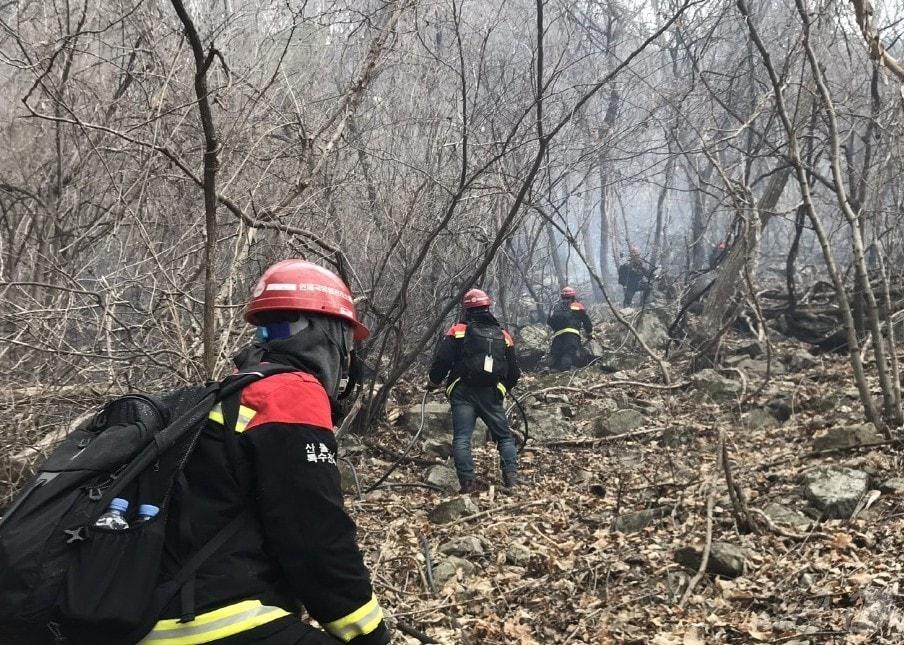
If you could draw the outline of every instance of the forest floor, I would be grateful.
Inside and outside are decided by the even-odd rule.
[[[407,484],[347,498],[380,600],[394,624],[448,644],[617,643],[685,644],[710,643],[904,643],[904,617],[898,583],[904,558],[904,499],[900,490],[865,495],[854,518],[821,520],[801,494],[801,476],[827,465],[840,465],[868,473],[871,490],[901,473],[902,450],[893,444],[814,455],[814,438],[827,430],[863,423],[846,356],[824,355],[813,366],[776,376],[746,409],[765,409],[765,401],[782,396],[792,411],[787,422],[753,427],[736,400],[718,403],[695,396],[692,388],[659,389],[630,385],[612,385],[613,377],[591,367],[576,373],[524,376],[515,394],[561,418],[565,445],[549,445],[550,440],[530,440],[521,455],[523,485],[510,494],[500,490],[495,447],[490,443],[474,452],[478,472],[488,484],[458,520],[441,525],[428,519],[435,507],[458,496],[411,484],[424,481],[424,464],[439,459],[423,451],[421,441],[411,453],[418,463],[404,463],[388,480]],[[744,573],[734,578],[706,574],[687,590],[696,572],[674,561],[678,548],[705,546],[709,518],[712,540],[740,548]],[[616,407],[640,411],[644,420],[623,438],[588,437],[596,412]],[[385,454],[361,449],[347,452],[363,485],[375,481],[392,462]],[[755,531],[738,529],[720,455],[723,442],[732,478],[743,494]],[[411,425],[387,425],[368,441],[399,452],[411,441]],[[777,503],[797,517],[796,527],[766,520],[760,512]],[[626,374],[634,382],[658,383],[654,369],[641,367]],[[398,394],[397,407],[418,409],[421,393]],[[397,631],[398,642],[422,642]],[[673,365],[676,382],[681,378],[681,365]],[[788,343],[779,353],[801,349]]]
[[[822,355],[779,370],[760,394],[741,404],[760,384],[758,377],[730,368],[722,373],[741,384],[742,394],[715,401],[704,395],[680,360],[671,364],[674,389],[663,389],[657,370],[649,363],[613,376],[593,367],[560,374],[526,374],[515,390],[531,418],[530,439],[520,456],[523,485],[508,493],[500,488],[495,447],[491,443],[475,449],[475,462],[485,488],[465,505],[462,496],[425,487],[425,470],[433,464],[451,464],[433,454],[444,429],[434,427],[386,482],[393,485],[359,496],[350,489],[346,506],[358,523],[360,544],[373,575],[376,592],[394,628],[394,643],[434,642],[453,645],[579,643],[695,644],[704,643],[904,643],[904,609],[899,583],[904,562],[904,482],[900,480],[904,452],[894,443],[815,454],[817,443],[829,430],[848,429],[854,438],[862,437],[862,413],[846,356]],[[408,444],[419,424],[422,391],[404,386],[395,390],[385,423],[363,441],[353,435],[340,439],[341,453],[354,467],[363,489],[378,479]],[[114,392],[26,395],[1,401],[10,429],[2,434],[7,456],[34,444],[52,428],[66,427],[73,411],[91,408]],[[803,495],[802,477],[833,465],[851,468],[869,481],[857,506],[838,519],[825,519]],[[689,546],[700,550],[712,543],[711,567],[725,549],[741,567],[736,577],[706,574],[694,583],[696,570],[676,562],[676,552]],[[744,497],[754,531],[741,526],[728,493],[722,445],[733,481]],[[5,497],[22,478],[22,467],[0,471]],[[775,347],[776,362],[802,352],[799,344],[781,340]],[[437,523],[436,508],[457,504],[457,520]],[[604,422],[615,414],[628,427],[613,438]],[[429,396],[438,417],[449,423],[441,392]],[[777,400],[790,417],[782,424],[770,416]],[[735,352],[751,340],[734,339]]]

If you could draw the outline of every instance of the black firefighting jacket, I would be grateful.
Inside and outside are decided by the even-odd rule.
[[[579,336],[582,328],[587,335],[592,334],[592,322],[587,313],[584,305],[580,302],[563,299],[559,301],[547,320],[547,324],[553,329],[553,339],[564,334],[574,334]]]
[[[356,540],[356,526],[344,510],[336,459],[337,444],[332,431],[330,403],[324,388],[314,377],[301,371],[270,376],[244,388],[235,430],[224,428],[223,407],[216,406],[185,471],[187,494],[180,500],[179,521],[168,524],[163,572],[177,571],[186,559],[244,509],[251,509],[251,519],[218,553],[199,568],[187,606],[185,594],[174,599],[145,641],[161,645],[185,645],[208,642],[238,634],[299,611],[300,603],[337,641],[357,645],[386,645],[390,639]],[[224,440],[226,431],[238,433],[240,453],[237,461]],[[250,490],[244,490],[240,482],[246,482]]]
[[[467,321],[462,321],[450,327],[437,349],[429,373],[429,378],[432,383],[438,384],[447,378],[447,394],[451,395],[452,390],[465,375],[465,370],[462,361],[462,347],[467,327]],[[520,376],[520,371],[514,349],[514,342],[510,334],[503,329],[503,333],[506,343],[506,353],[507,372],[500,382],[500,390],[504,394],[515,386]],[[489,311],[471,313],[470,320],[498,323]]]

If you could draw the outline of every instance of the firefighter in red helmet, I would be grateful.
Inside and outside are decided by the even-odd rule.
[[[168,570],[179,571],[185,560],[210,540],[226,519],[251,510],[243,527],[197,570],[193,581],[169,603],[153,630],[140,642],[154,645],[209,643],[236,645],[250,643],[384,645],[391,641],[356,539],[356,526],[344,509],[336,458],[338,445],[332,431],[338,400],[348,391],[354,341],[366,338],[369,330],[358,320],[349,288],[334,273],[304,260],[285,260],[267,269],[254,288],[244,318],[258,329],[257,342],[236,357],[237,367],[245,369],[264,362],[281,363],[298,371],[275,374],[246,386],[237,400],[216,405],[186,468],[182,508],[190,510],[190,526],[167,529],[164,577]],[[299,619],[300,605],[324,628],[322,632]]]
[[[463,319],[449,329],[438,348],[429,373],[428,389],[435,389],[446,378],[446,393],[450,402],[453,426],[453,457],[462,492],[472,493],[478,490],[471,451],[471,437],[478,417],[484,421],[497,445],[504,487],[511,488],[518,484],[517,448],[509,427],[503,403],[506,393],[514,387],[520,376],[512,338],[489,311],[493,300],[481,289],[471,289],[464,296],[462,303]]]
[[[561,299],[553,308],[547,321],[553,332],[550,350],[550,368],[558,370],[567,370],[586,363],[580,337],[582,329],[588,340],[592,335],[592,323],[583,304],[576,299],[576,292],[573,287],[565,286],[560,293]]]

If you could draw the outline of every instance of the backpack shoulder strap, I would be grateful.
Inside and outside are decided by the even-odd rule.
[[[254,515],[248,507],[235,517],[196,552],[188,560],[173,578],[157,588],[148,608],[146,622],[132,633],[126,642],[139,642],[151,630],[165,608],[174,597],[184,588],[191,588],[191,582],[198,569],[209,559],[213,556],[244,526],[253,521]]]
[[[174,577],[159,588],[155,593],[152,606],[148,612],[155,620],[171,600],[182,591],[182,620],[191,620],[194,616],[194,576],[198,569],[213,556],[244,526],[254,520],[250,505],[246,505],[243,511],[236,516],[190,557]],[[224,441],[226,450],[241,489],[247,492],[249,502],[252,497],[249,478],[241,466],[240,449],[235,429],[240,411],[242,389],[254,382],[275,374],[299,371],[293,367],[272,363],[266,363],[232,374],[221,381],[217,398],[223,410]],[[139,641],[152,626],[143,626],[144,633],[135,635]]]

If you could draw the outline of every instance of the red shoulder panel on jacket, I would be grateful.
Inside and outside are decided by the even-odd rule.
[[[467,325],[464,323],[458,323],[449,328],[446,334],[448,336],[458,337],[462,337],[467,329]]]
[[[510,347],[514,347],[514,343],[513,339],[507,330],[503,330],[503,334],[506,344]]]
[[[277,423],[309,425],[332,430],[332,419],[329,398],[324,388],[314,376],[301,372],[292,372],[273,375],[255,382],[243,389],[241,404],[253,409],[256,413],[246,427],[246,431],[267,423]]]
[[[581,303],[579,302],[575,302],[570,305],[571,310],[578,311],[580,311],[585,310],[585,306]]]

